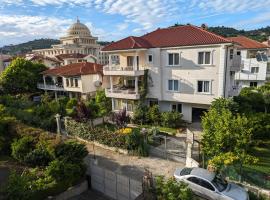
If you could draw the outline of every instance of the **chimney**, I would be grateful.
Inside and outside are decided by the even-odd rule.
[[[202,25],[201,23],[201,28],[205,30],[209,29],[208,28],[207,24],[203,23]]]

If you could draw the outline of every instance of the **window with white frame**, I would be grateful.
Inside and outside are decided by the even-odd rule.
[[[168,53],[168,65],[171,66],[179,66],[180,64],[180,54],[178,53]]]
[[[171,91],[179,91],[179,81],[177,80],[168,80],[168,90]]]
[[[152,63],[153,61],[153,55],[152,54],[148,54],[148,59],[147,57],[148,61],[147,59],[148,63]]]
[[[251,73],[258,73],[259,71],[259,67],[251,67]]]
[[[78,79],[74,79],[75,85],[75,87],[78,87]]]
[[[197,84],[197,92],[200,93],[208,93],[208,95],[211,91],[211,82],[209,81],[198,81]]]
[[[199,52],[198,55],[198,64],[204,65],[208,65],[211,64],[211,52]]]

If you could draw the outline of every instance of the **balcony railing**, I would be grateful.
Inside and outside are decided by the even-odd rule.
[[[52,84],[48,84],[38,83],[37,86],[38,89],[49,90],[54,90],[63,91],[64,90],[63,86],[59,84],[59,85]]]
[[[112,88],[108,88],[104,91],[106,91],[106,95],[107,97],[116,98],[133,99],[139,99],[139,93],[134,90],[136,89],[130,89],[132,88],[126,89],[120,88],[116,88],[110,89]]]
[[[103,68],[104,75],[119,75],[136,76],[140,76],[144,74],[144,70],[147,68],[143,66],[131,66],[113,65],[108,65]]]

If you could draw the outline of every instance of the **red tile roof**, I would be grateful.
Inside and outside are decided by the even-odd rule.
[[[242,47],[240,48],[247,49],[255,49],[270,48],[269,46],[261,43],[257,41],[251,39],[244,36],[238,36],[236,37],[229,37],[228,39],[235,43],[236,43]]]
[[[61,54],[56,56],[57,59],[61,60],[69,58],[83,58],[87,56],[87,55],[82,54],[78,53],[72,53],[70,54]]]
[[[44,55],[37,54],[33,56],[30,60],[31,61],[36,60],[40,60],[44,59],[59,63],[62,63],[60,61],[55,58],[51,57],[44,56]]]
[[[60,67],[55,68],[44,71],[44,72],[41,73],[45,75],[71,76],[75,76],[93,74],[103,74],[103,65],[98,64],[94,63],[86,62],[82,62],[80,63],[74,63]]]
[[[231,41],[223,37],[198,27],[191,25],[184,25],[186,26],[170,27],[171,28],[158,29],[152,32],[147,34],[140,37],[134,37],[132,36],[110,44],[103,48],[102,50],[105,51],[121,50],[132,49],[146,48],[165,47],[189,46],[199,45],[214,44],[227,43],[231,43]]]

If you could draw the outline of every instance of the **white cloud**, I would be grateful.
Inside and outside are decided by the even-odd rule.
[[[239,28],[243,28],[247,26],[248,25],[250,26],[259,24],[268,23],[269,26],[270,18],[270,12],[266,12],[264,13],[260,13],[260,14],[256,16],[251,19],[243,20],[234,24],[234,27]]]
[[[0,42],[10,43],[14,43],[28,41],[32,39],[40,38],[45,37],[56,38],[63,35],[67,27],[73,21],[65,19],[53,18],[38,16],[16,15],[0,15],[0,38],[6,37],[5,38],[4,42],[1,38]]]

